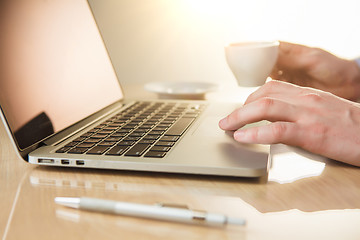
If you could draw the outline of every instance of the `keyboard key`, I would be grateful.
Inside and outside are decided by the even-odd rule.
[[[148,135],[161,135],[165,132],[163,131],[156,131],[154,130],[150,132],[149,131]]]
[[[160,124],[155,127],[169,127],[173,124],[171,123],[160,123]]]
[[[163,136],[160,140],[160,141],[175,142],[179,139],[179,136]]]
[[[143,156],[146,157],[161,158],[163,158],[166,154],[166,152],[148,151],[150,152],[148,152]]]
[[[126,124],[126,125],[121,128],[124,129],[133,129],[138,126],[135,124]]]
[[[119,146],[131,146],[135,144],[135,141],[122,141],[117,144]]]
[[[108,125],[106,124],[101,124],[93,128],[98,130],[101,129],[106,126]]]
[[[72,141],[75,142],[81,142],[85,140],[87,138],[85,137],[79,137],[74,140]]]
[[[144,144],[152,144],[157,140],[143,139],[139,141],[139,143]]]
[[[71,142],[67,144],[66,143],[65,147],[73,147],[77,145],[78,144],[80,143],[78,142]]]
[[[97,143],[101,141],[103,139],[99,138],[91,138],[87,139],[83,142],[86,143]]]
[[[150,119],[146,121],[145,124],[153,125],[159,122],[159,119]]]
[[[164,120],[160,123],[162,124],[166,124],[170,125],[174,123],[176,121],[174,120]]]
[[[88,132],[82,135],[80,136],[83,137],[90,137],[93,133]]]
[[[108,135],[114,131],[112,130],[102,130],[98,132],[97,133],[97,134],[101,134]]]
[[[94,134],[96,135],[92,135],[91,138],[98,138],[99,139],[107,137],[107,135],[99,134]]]
[[[114,133],[128,133],[132,130],[130,129],[121,129],[123,128],[120,129]]]
[[[140,137],[129,136],[125,138],[124,141],[137,141],[142,137]]]
[[[114,155],[119,156],[123,154],[128,148],[129,150],[129,146],[116,146],[114,147],[109,151],[105,154],[108,155]]]
[[[125,153],[125,156],[133,156],[138,157],[142,155],[143,155],[143,153],[152,145],[148,144],[137,144],[133,146],[129,151]]]
[[[177,121],[175,120],[179,117],[169,116],[166,118],[165,118],[163,122],[170,121],[168,122],[172,122]]]
[[[90,130],[89,129],[88,133],[95,133],[101,129],[97,129],[95,128]]]
[[[123,124],[114,123],[109,125],[105,128],[103,129],[105,130],[115,130],[119,128],[119,127],[123,125]]]
[[[64,153],[68,151],[71,147],[63,147],[59,149],[55,152],[58,153]]]
[[[133,124],[136,125],[140,124],[143,120],[136,118],[137,119],[133,119],[130,123],[129,121],[129,124]]]
[[[154,145],[157,146],[169,146],[170,147],[174,145],[176,143],[174,142],[160,141],[159,141]]]
[[[112,137],[124,137],[129,133],[115,133],[110,136]]]
[[[95,146],[95,147],[91,149],[91,150],[87,152],[87,154],[91,154],[100,155],[104,153],[105,151],[109,149],[109,147],[107,146]]]
[[[68,152],[68,153],[75,154],[81,154],[85,153],[88,149],[89,148],[74,148],[69,151]]]
[[[108,126],[122,126],[128,121],[126,120],[117,120],[115,121]]]
[[[144,124],[142,125],[138,128],[145,129],[143,128],[150,129],[155,126],[154,125],[154,124]]]
[[[151,128],[147,128],[146,126],[146,128],[142,128],[142,126],[139,127],[139,128],[134,131],[135,132],[141,132],[141,131],[145,133],[151,130]]]
[[[183,109],[175,109],[173,112],[173,114],[181,115],[184,111]]]
[[[105,141],[101,142],[97,145],[100,146],[112,146],[116,144],[116,142],[112,142]]]
[[[158,126],[160,125],[157,126],[152,130],[157,131],[164,131],[168,129],[168,126]]]
[[[156,140],[161,136],[159,135],[147,135],[142,139],[149,140]]]
[[[168,152],[171,148],[172,147],[162,146],[155,146],[153,147],[148,151],[166,152]]]
[[[141,137],[145,135],[145,132],[133,132],[128,136],[131,137]]]
[[[111,136],[105,139],[104,140],[104,141],[115,142],[119,141],[123,138],[121,137],[117,137]]]
[[[83,148],[90,148],[94,146],[96,144],[94,143],[82,143],[80,144],[76,147]]]
[[[117,123],[124,123],[128,121],[130,119],[126,117],[121,117],[116,121],[114,122]]]

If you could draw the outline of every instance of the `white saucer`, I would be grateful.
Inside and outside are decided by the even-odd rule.
[[[194,100],[205,99],[205,94],[209,92],[215,91],[218,89],[218,85],[213,83],[199,82],[155,82],[149,83],[143,87],[148,91],[156,93],[159,95],[159,98],[168,99],[190,99]]]

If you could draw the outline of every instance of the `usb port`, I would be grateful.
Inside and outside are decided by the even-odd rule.
[[[84,161],[80,160],[77,160],[76,163],[76,165],[84,165],[85,164]]]
[[[62,159],[61,162],[61,164],[66,165],[70,164],[70,161],[68,160]]]
[[[38,159],[38,163],[51,164],[53,164],[54,163],[54,159]]]

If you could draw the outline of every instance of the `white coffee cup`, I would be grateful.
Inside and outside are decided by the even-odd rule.
[[[237,81],[239,86],[248,87],[254,87],[263,85],[270,74],[276,62],[278,54],[279,41],[272,41],[270,42],[244,42],[232,43],[225,48],[225,53],[227,62]]]

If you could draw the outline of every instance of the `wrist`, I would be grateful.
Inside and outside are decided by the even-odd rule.
[[[359,101],[360,99],[360,58],[352,60],[349,60],[349,67],[347,70],[346,74],[349,82],[353,88],[353,93],[351,99],[351,100],[355,101]]]

